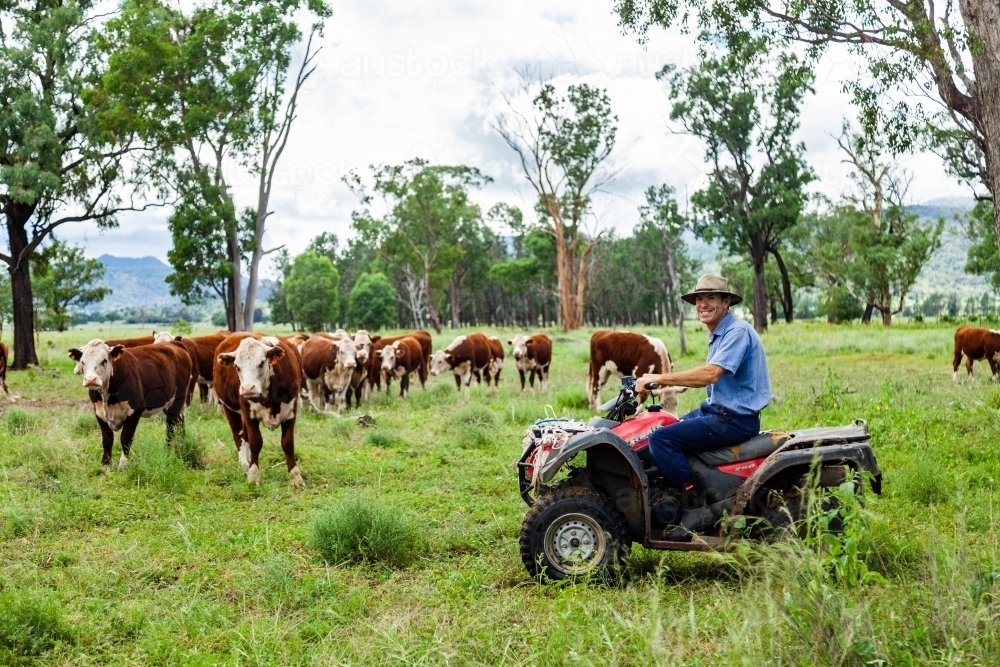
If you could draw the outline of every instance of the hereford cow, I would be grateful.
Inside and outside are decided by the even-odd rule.
[[[301,383],[301,371],[298,353],[290,343],[271,337],[250,333],[237,333],[228,336],[217,348],[216,361],[213,371],[215,390],[230,426],[241,464],[247,471],[247,480],[258,485],[260,480],[259,455],[264,443],[260,428],[261,422],[271,430],[281,427],[281,445],[293,486],[300,486],[304,483],[294,455],[294,425],[301,402],[299,391]]]
[[[419,341],[410,335],[383,347],[380,351],[381,365],[382,371],[389,376],[393,376],[400,379],[400,397],[405,399],[408,392],[410,374],[424,366],[423,349]]]
[[[154,344],[156,333],[154,330],[151,335],[132,338],[107,340],[102,342],[108,345],[113,346],[120,346],[126,349],[141,346]]]
[[[413,337],[421,346],[423,358],[423,364],[416,370],[422,387],[425,386],[432,346],[431,336],[427,331],[419,330],[410,333],[389,337],[382,338],[376,337],[373,342],[369,359],[369,368],[368,381],[370,386],[381,389],[381,382],[383,374],[381,368],[381,351],[385,346],[407,337]],[[386,375],[385,379],[387,391],[392,377]]]
[[[973,374],[973,362],[986,359],[990,367],[993,381],[998,381],[998,369],[1000,369],[1000,331],[976,327],[964,326],[955,331],[954,339],[953,381],[958,382],[958,369],[964,354],[966,361],[967,375],[971,378]]]
[[[189,356],[191,363],[191,367],[192,371],[189,383],[186,400],[186,406],[190,406],[196,387],[199,374],[196,358],[197,350],[197,346],[188,339],[185,339],[180,336],[174,336],[167,332],[154,333],[154,344],[163,344],[168,343],[181,346]]]
[[[367,394],[369,390],[367,380],[369,372],[368,365],[372,352],[373,343],[381,338],[377,336],[373,337],[364,329],[359,329],[353,336],[356,349],[356,365],[351,377],[350,386],[346,394],[346,408],[350,408],[352,395],[354,396],[356,406],[360,407],[362,398],[367,399]]]
[[[6,344],[0,342],[0,387],[6,395],[12,402],[16,402],[16,398],[10,391],[7,384],[6,378],[9,356],[9,350]]]
[[[500,373],[504,364],[505,351],[502,342],[495,336],[487,336],[491,358],[486,370],[483,373],[486,385],[489,386],[492,377],[495,387],[499,386]]]
[[[69,349],[69,357],[76,362],[76,373],[83,375],[83,387],[89,390],[89,394],[102,435],[103,452],[102,465],[110,466],[115,431],[121,430],[122,453],[119,462],[119,470],[125,467],[139,419],[161,413],[165,413],[167,444],[171,442],[178,425],[183,425],[183,414],[192,371],[190,357],[181,346],[171,344],[125,348],[120,345],[110,346],[96,338],[80,349]]]
[[[214,333],[201,336],[192,337],[183,339],[194,345],[193,346],[198,375],[197,382],[202,403],[216,403],[216,398],[213,388],[213,383],[215,359],[215,352],[218,345],[231,334],[225,329]]]
[[[299,351],[301,356],[302,372],[311,405],[316,412],[325,413],[331,404],[343,411],[345,404],[345,397],[350,388],[351,379],[357,365],[355,342],[348,336],[335,336],[320,333],[312,336],[300,346]]]
[[[520,377],[522,394],[525,389],[525,376],[527,372],[532,393],[534,393],[534,383],[536,375],[539,379],[540,389],[544,394],[546,390],[552,351],[552,346],[550,338],[543,334],[536,334],[529,337],[519,333],[507,342],[511,345],[512,351]]]
[[[488,338],[480,332],[458,336],[448,347],[435,353],[431,359],[430,374],[436,376],[450,370],[454,375],[457,387],[461,390],[464,385],[467,394],[473,375],[479,379],[482,371],[487,369],[492,357]]]
[[[598,331],[590,339],[590,368],[588,376],[588,388],[591,410],[597,410],[601,390],[611,375],[622,377],[626,375],[639,376],[649,373],[668,373],[672,371],[672,363],[668,352],[662,340],[644,335],[626,332]],[[661,387],[653,393],[659,397],[666,411],[676,414],[677,406],[676,394],[685,390],[673,387]]]

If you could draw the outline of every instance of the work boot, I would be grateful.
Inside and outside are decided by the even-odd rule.
[[[682,517],[679,524],[663,536],[666,541],[690,541],[692,532],[705,525],[713,516],[705,501],[705,493],[699,477],[697,475],[681,485]]]

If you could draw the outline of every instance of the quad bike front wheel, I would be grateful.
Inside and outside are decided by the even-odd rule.
[[[595,580],[610,583],[616,581],[624,570],[630,554],[631,542],[625,517],[606,496],[582,487],[570,486],[555,489],[539,498],[526,515],[520,535],[520,548],[522,559],[530,575],[555,580]]]

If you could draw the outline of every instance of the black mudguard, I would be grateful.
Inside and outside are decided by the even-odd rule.
[[[741,514],[750,500],[777,475],[792,468],[802,468],[809,469],[815,465],[848,465],[856,472],[869,472],[872,476],[871,482],[872,490],[877,494],[881,494],[882,476],[870,444],[864,441],[863,443],[836,444],[774,452],[741,486],[737,494],[733,514]]]

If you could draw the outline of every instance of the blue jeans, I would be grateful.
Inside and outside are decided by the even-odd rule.
[[[684,454],[708,451],[739,445],[758,434],[760,425],[759,415],[738,415],[714,405],[703,403],[700,407],[682,417],[681,421],[658,429],[649,436],[649,452],[660,471],[670,484],[679,487],[693,476]]]

